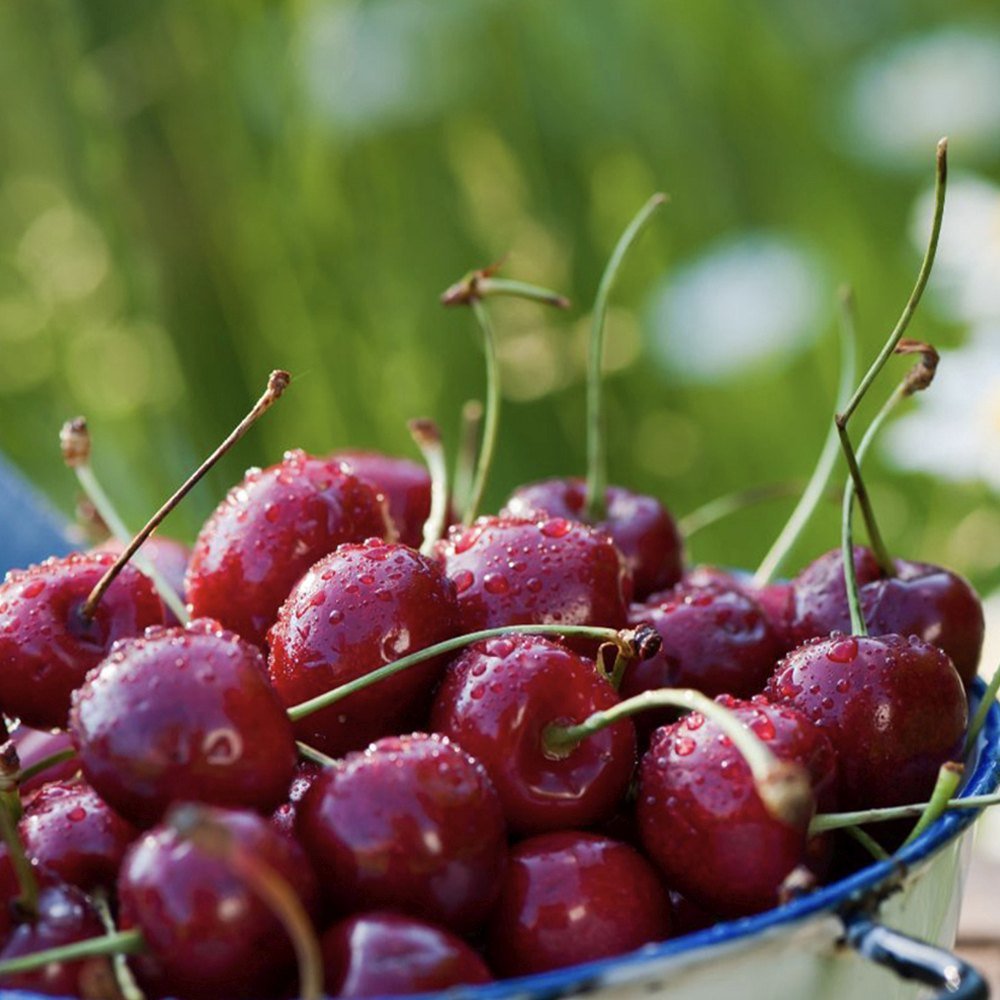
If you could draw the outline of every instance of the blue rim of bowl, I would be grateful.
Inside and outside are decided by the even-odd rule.
[[[446,997],[450,1000],[509,1000],[513,997],[548,1000],[598,988],[606,974],[613,973],[615,980],[640,977],[644,969],[660,965],[664,959],[690,954],[714,946],[739,943],[753,936],[823,914],[835,914],[859,900],[876,898],[899,881],[900,872],[914,869],[970,828],[983,810],[979,809],[951,810],[891,860],[875,863],[849,876],[765,913],[716,924],[709,928],[642,948],[635,952],[529,976],[507,979],[476,987],[457,987],[441,993],[412,995],[406,1000],[426,1000],[430,997]],[[976,763],[961,789],[960,798],[991,794],[1000,786],[1000,705],[994,703],[989,710],[972,757]],[[54,1000],[39,994],[16,990],[0,990],[0,1000]],[[985,683],[977,677],[971,690],[973,712],[985,690]],[[666,971],[657,967],[658,976]]]

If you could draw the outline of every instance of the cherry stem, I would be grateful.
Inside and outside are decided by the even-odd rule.
[[[424,418],[410,421],[408,426],[413,439],[422,454],[431,478],[431,502],[428,516],[423,527],[423,542],[420,549],[421,553],[428,556],[433,554],[435,544],[442,537],[447,517],[448,495],[447,470],[445,455],[439,428],[433,420]]]
[[[926,808],[901,846],[906,847],[918,837],[947,810],[949,802],[957,790],[964,774],[964,765],[956,762],[946,762],[940,767],[935,785]]]
[[[747,508],[766,502],[797,495],[802,486],[801,482],[787,481],[756,486],[726,494],[707,502],[681,518],[677,522],[679,533],[686,539],[709,526]]]
[[[587,385],[588,453],[588,470],[584,514],[586,520],[591,522],[602,520],[606,510],[607,461],[603,411],[602,376],[605,325],[610,294],[626,255],[653,215],[669,199],[665,193],[655,193],[644,205],[623,232],[611,255],[600,280],[592,313]]]
[[[77,751],[75,747],[69,746],[40,759],[32,764],[22,768],[17,775],[17,781],[19,785],[53,767],[70,760],[77,756]]]
[[[211,468],[280,397],[290,381],[289,373],[282,370],[274,370],[269,377],[266,390],[251,410],[218,447],[154,515],[133,539],[93,589],[81,610],[82,617],[88,621],[92,619],[97,606],[108,588],[124,566],[159,525]]]
[[[856,840],[876,861],[885,861],[890,859],[889,853],[870,835],[860,827],[852,826],[844,827],[844,832]]]
[[[139,987],[127,963],[126,956],[120,952],[112,955],[112,964],[116,982],[121,995],[121,1000],[146,1000],[145,995]],[[105,892],[99,888],[92,896],[92,900],[107,934],[115,934],[118,930]]]
[[[319,943],[308,914],[298,896],[288,883],[271,865],[242,848],[224,825],[212,819],[205,807],[188,805],[175,808],[168,820],[181,836],[191,841],[200,851],[223,862],[257,894],[281,923],[293,944],[298,964],[299,986],[298,996],[303,1000],[323,1000],[323,962]]]
[[[85,418],[77,417],[65,423],[60,432],[60,440],[65,463],[74,471],[79,485],[96,512],[115,539],[124,547],[128,545],[133,535],[126,527],[117,510],[94,473],[90,460],[91,449],[89,432]],[[180,596],[156,568],[154,563],[137,552],[134,558],[136,566],[152,580],[161,598],[182,624],[186,624],[189,618],[185,604]]]
[[[489,470],[491,466],[496,445],[500,400],[500,384],[494,330],[487,310],[479,298],[473,298],[470,304],[481,330],[486,360],[487,387],[484,425],[478,460],[463,517],[463,523],[468,526],[474,521],[481,503]]]
[[[302,741],[296,739],[296,747],[301,757],[324,768],[336,765],[336,760],[330,757],[317,749]]]
[[[810,836],[836,829],[857,825],[893,821],[903,819],[920,817],[931,802],[918,803],[859,811],[819,814],[815,816],[810,824],[809,832]],[[946,804],[946,810],[967,809],[977,810],[1000,804],[1000,792],[988,794],[949,799]]]
[[[839,436],[835,426],[830,426],[821,453],[808,483],[791,515],[754,574],[754,585],[758,588],[764,587],[773,580],[809,522],[829,484],[840,450]],[[837,328],[840,351],[840,372],[836,403],[838,409],[844,406],[848,400],[856,374],[857,340],[850,289],[844,288],[840,292],[841,321]]]
[[[437,643],[378,668],[366,674],[288,709],[287,714],[293,722],[332,705],[353,694],[411,667],[440,655],[452,652],[482,640],[514,634],[566,637],[584,637],[613,643],[632,656],[634,650],[645,656],[653,655],[658,645],[649,634],[656,632],[646,625],[619,631],[611,628],[549,624],[545,625],[512,625],[480,630]]]
[[[479,279],[476,283],[475,291],[480,297],[499,296],[510,296],[534,301],[560,309],[569,309],[572,305],[568,298],[556,292],[522,281],[487,276]]]
[[[472,399],[462,406],[460,440],[455,469],[453,496],[456,509],[465,510],[469,501],[483,419],[483,406],[481,401]]]
[[[947,182],[947,138],[942,138],[937,145],[936,160],[936,177],[932,226],[924,258],[914,287],[900,317],[880,353],[867,372],[842,412],[845,424],[854,412],[874,380],[898,344],[910,322],[918,305],[931,272],[938,244],[942,222]]]
[[[697,712],[714,722],[732,742],[749,765],[758,794],[770,814],[783,822],[795,822],[812,809],[812,792],[808,777],[800,766],[780,759],[746,726],[728,709],[696,690],[663,688],[644,692],[621,702],[612,708],[593,713],[581,723],[574,725],[549,724],[542,735],[546,752],[566,756],[582,741],[597,732],[633,715],[653,708],[676,707]]]
[[[964,748],[964,756],[968,756],[974,747],[991,709],[995,703],[1000,686],[1000,667],[994,673],[981,699],[968,731]]]
[[[97,956],[136,954],[146,950],[146,943],[140,930],[130,929],[40,951],[10,959],[0,961],[0,976],[10,975],[34,970],[52,963],[67,962]]]
[[[22,811],[18,785],[19,762],[16,747],[8,740],[0,750],[0,836],[5,845],[18,882],[19,890],[17,904],[21,911],[32,919],[38,914],[39,891],[38,880],[19,833],[18,824]]]

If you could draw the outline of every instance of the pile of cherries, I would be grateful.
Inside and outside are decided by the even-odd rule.
[[[627,951],[725,919],[760,912],[858,863],[857,853],[809,827],[816,813],[918,803],[930,796],[942,765],[961,758],[968,721],[967,695],[983,641],[982,607],[967,582],[946,569],[898,559],[891,573],[865,547],[852,550],[868,635],[853,635],[840,549],[821,556],[789,582],[761,585],[743,574],[685,564],[678,527],[660,501],[609,485],[597,503],[580,480],[551,480],[516,489],[501,512],[423,539],[432,501],[431,476],[409,460],[353,451],[325,457],[292,451],[272,467],[250,471],[208,518],[190,554],[175,542],[152,537],[141,550],[183,594],[190,622],[172,620],[147,574],[126,564],[95,603],[95,587],[116,560],[107,549],[76,554],[10,573],[0,588],[0,707],[12,726],[0,763],[0,984],[57,995],[201,998],[364,996],[424,992],[548,970]],[[892,851],[907,833],[892,824],[868,827],[865,839]],[[40,968],[10,961],[55,947]]]

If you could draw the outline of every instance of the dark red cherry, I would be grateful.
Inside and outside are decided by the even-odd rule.
[[[967,687],[975,676],[981,654],[984,635],[984,618],[980,600],[968,582],[956,573],[936,566],[899,559],[895,560],[896,576],[884,577],[873,555],[867,548],[854,547],[861,605],[869,633],[877,635],[888,634],[915,635],[941,648],[950,657]],[[840,549],[824,554],[804,569],[794,581],[792,628],[798,644],[812,637],[824,637],[835,631],[849,633],[851,625],[843,578]]]
[[[121,928],[139,927],[149,950],[131,961],[143,984],[158,995],[177,995],[189,1000],[254,998],[273,995],[294,970],[294,948],[277,916],[266,905],[245,878],[236,873],[227,860],[183,838],[170,826],[158,826],[141,837],[127,853],[118,878]],[[274,829],[268,820],[253,813],[209,808],[210,819],[225,830],[237,850],[265,866],[287,883],[309,913],[316,910],[317,888],[309,862],[295,842]]]
[[[442,991],[455,986],[480,984],[492,981],[492,976],[480,956],[462,940],[441,928],[412,918],[389,912],[374,912],[351,917],[332,926],[321,938],[326,989],[332,996],[353,998],[380,997]]]
[[[360,479],[368,483],[386,498],[389,514],[397,530],[399,541],[414,548],[419,548],[423,539],[423,526],[429,515],[431,504],[431,481],[429,473],[423,465],[405,458],[389,456],[374,452],[345,450],[334,453],[331,458],[342,462]]]
[[[256,647],[202,618],[186,628],[150,629],[143,638],[122,641],[75,695],[70,725],[84,775],[97,792],[120,814],[140,826],[155,824],[174,800],[207,802],[212,804],[271,810],[285,798],[297,759],[291,724],[281,702],[268,681],[262,657]]]
[[[655,627],[663,642],[659,650],[651,659],[631,661],[624,676],[620,693],[626,697],[663,687],[693,688],[711,696],[726,693],[745,698],[760,692],[773,671],[779,655],[777,641],[760,606],[740,589],[717,585],[698,587],[680,584],[654,604],[632,604],[629,614],[630,624],[649,623]]]
[[[488,950],[491,964],[499,975],[510,976],[536,973],[620,954],[666,938],[670,931],[670,905],[668,895],[651,865],[638,852],[624,844],[592,834],[564,831],[532,837],[513,848],[499,903],[490,922]]]
[[[631,578],[621,554],[606,534],[566,518],[523,519],[482,517],[469,528],[453,527],[438,549],[448,575],[456,587],[463,632],[514,624],[539,624],[594,625],[620,629],[626,625],[628,601],[632,592]]]
[[[16,748],[21,769],[27,769],[59,752],[73,749],[72,737],[66,730],[39,730],[20,724],[11,733],[11,738]],[[23,797],[38,790],[48,782],[69,779],[76,775],[80,766],[74,755],[69,759],[56,764],[18,784]]]
[[[392,531],[383,497],[336,461],[311,457],[301,451],[291,451],[278,464],[263,470],[251,470],[240,484],[232,489],[203,527],[195,545],[186,577],[186,598],[194,616],[212,618],[261,647],[281,605],[297,581],[312,564],[344,542],[358,542],[370,537],[388,537]]]
[[[103,660],[116,640],[141,634],[145,627],[164,623],[164,607],[147,576],[127,565],[100,601],[91,620],[84,619],[80,611],[95,586],[115,560],[112,555],[91,553],[50,559],[23,571],[11,571],[0,586],[0,707],[5,713],[39,729],[65,727],[72,692],[82,684],[88,670]]]
[[[112,889],[125,850],[140,832],[116,813],[82,780],[47,783],[33,797],[18,827],[28,857],[63,881],[87,892],[97,888]]]
[[[312,567],[289,595],[269,636],[270,647],[269,672],[274,685],[286,705],[295,705],[419,650],[452,637],[458,632],[455,590],[439,564],[405,545],[372,540],[360,545],[343,545]],[[378,737],[423,724],[433,689],[446,660],[439,657],[411,668],[295,722],[298,737],[333,757],[362,747]]]
[[[593,525],[608,534],[622,553],[634,580],[635,597],[640,600],[652,592],[672,586],[680,580],[683,569],[683,543],[672,516],[658,499],[616,486],[606,488],[606,514]],[[585,521],[586,483],[580,478],[547,480],[519,487],[508,501],[500,515],[518,518],[549,517]]]
[[[178,595],[183,595],[185,577],[191,554],[190,547],[176,540],[158,535],[154,535],[146,540],[139,549],[139,556],[148,560],[160,575]],[[125,548],[118,540],[112,537],[95,547],[94,551],[110,552],[117,557]],[[165,607],[165,624],[175,625],[180,623],[169,607]]]
[[[40,890],[37,918],[16,924],[0,952],[0,962],[98,937],[105,933],[104,927],[93,905],[81,891],[69,885],[52,885]],[[95,995],[90,992],[98,982],[106,983],[114,977],[107,957],[91,957],[75,961],[51,962],[36,970],[0,976],[0,987],[4,990],[22,990],[60,997]]]
[[[752,914],[777,905],[780,886],[793,869],[807,861],[809,810],[787,820],[773,816],[759,796],[748,763],[716,723],[695,712],[656,731],[640,765],[637,813],[643,845],[668,882],[699,908],[730,917]],[[800,712],[785,706],[774,706],[761,696],[747,702],[721,696],[719,700],[780,759],[803,765],[811,781],[814,804],[819,799],[827,809],[835,806],[835,757],[829,739]]]
[[[618,696],[590,660],[543,637],[512,634],[471,645],[448,667],[431,713],[432,728],[449,736],[484,764],[499,794],[509,827],[519,834],[596,824],[611,817],[625,794],[635,764],[635,730],[629,719],[591,735],[569,752],[553,753],[546,748],[543,737],[548,726],[580,723],[595,711],[608,709],[618,703]]]
[[[295,827],[299,804],[306,792],[311,786],[323,769],[313,761],[301,760],[296,765],[294,776],[285,801],[275,809],[271,816],[272,824],[281,832],[289,836],[295,836]]]
[[[300,804],[296,829],[334,906],[342,912],[389,908],[443,925],[461,933],[471,933],[486,919],[496,898],[507,852],[505,828],[499,800],[483,766],[443,736],[417,734],[383,739],[319,774]]]
[[[767,694],[772,700],[794,706],[828,734],[838,759],[840,809],[856,810],[924,801],[932,790],[941,764],[959,758],[968,719],[968,707],[963,685],[949,658],[939,649],[915,637],[906,638],[896,635],[869,637],[837,635],[811,641],[786,655],[768,684]]]

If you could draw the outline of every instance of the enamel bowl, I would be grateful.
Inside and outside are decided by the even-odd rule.
[[[970,856],[972,827],[979,811],[951,810],[891,861],[876,863],[843,880],[766,913],[721,924],[624,955],[535,976],[513,979],[482,987],[452,990],[446,995],[453,1000],[549,1000],[559,997],[585,995],[592,1000],[663,996],[676,1000],[716,1000],[729,996],[747,1000],[883,1000],[935,996],[974,1000],[988,997],[988,990],[976,971],[946,950],[954,944],[964,877]],[[58,521],[0,456],[0,522],[19,526],[0,540],[0,569],[22,565],[68,549]],[[995,792],[1000,784],[1000,708],[994,703],[967,766],[962,797]],[[42,1000],[37,994],[0,990],[0,1000]],[[978,679],[973,690],[974,703],[983,695],[984,684]]]

